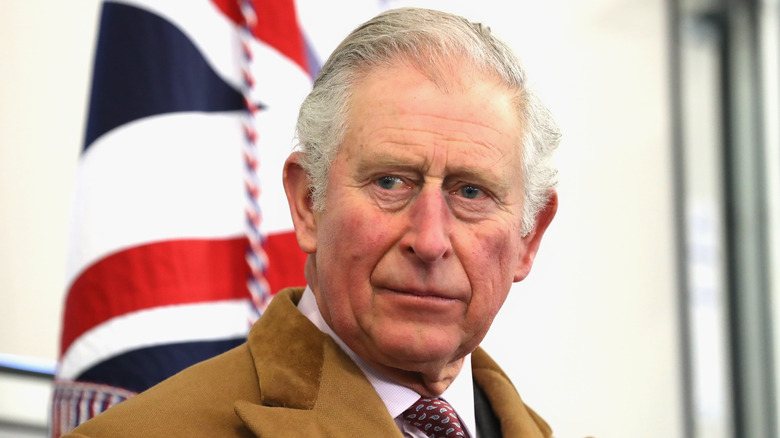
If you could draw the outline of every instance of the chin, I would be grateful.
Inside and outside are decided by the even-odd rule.
[[[426,343],[425,340],[418,339],[413,343],[385,343],[379,342],[377,346],[386,365],[396,368],[405,370],[418,372],[428,368],[432,365],[439,366],[458,360],[468,353],[458,354],[462,347],[454,342],[448,343],[439,342],[441,340]]]

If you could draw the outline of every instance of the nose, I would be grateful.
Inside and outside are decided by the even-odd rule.
[[[443,194],[440,189],[431,187],[431,190],[425,189],[418,195],[409,211],[410,228],[401,241],[403,248],[425,262],[430,263],[448,256],[452,251],[450,236],[450,212]]]

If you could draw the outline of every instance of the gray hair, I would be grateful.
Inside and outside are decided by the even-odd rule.
[[[479,23],[472,23],[461,17],[438,11],[416,8],[400,8],[384,12],[354,30],[336,49],[326,62],[316,79],[312,90],[301,106],[297,124],[298,147],[303,153],[301,164],[309,178],[312,202],[315,210],[323,211],[329,170],[343,140],[349,119],[349,100],[354,86],[373,68],[392,65],[401,60],[409,62],[439,86],[446,78],[445,72],[454,71],[464,61],[479,73],[493,78],[514,93],[518,113],[524,133],[521,146],[524,200],[523,204],[522,231],[525,235],[533,229],[537,213],[546,205],[551,190],[556,184],[556,170],[550,166],[550,158],[560,139],[560,133],[548,110],[528,88],[523,70],[518,60],[507,45],[493,36],[489,28]]]

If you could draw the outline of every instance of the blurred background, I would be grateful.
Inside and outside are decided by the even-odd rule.
[[[599,438],[686,437],[706,438],[779,437],[778,358],[780,213],[779,10],[777,0],[610,0],[484,1],[297,0],[298,18],[320,60],[357,24],[388,7],[415,5],[452,11],[490,25],[523,58],[534,88],[559,121],[564,137],[556,157],[560,178],[560,210],[547,235],[530,278],[515,286],[483,345],[513,380],[523,398],[551,424],[558,438],[594,436]],[[47,436],[52,377],[57,363],[65,297],[71,281],[66,272],[80,152],[83,145],[101,2],[94,0],[75,2],[4,0],[0,6],[0,326],[0,437]]]

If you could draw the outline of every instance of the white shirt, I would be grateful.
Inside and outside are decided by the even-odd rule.
[[[414,438],[426,438],[423,432],[403,420],[401,414],[421,397],[418,393],[408,388],[392,381],[375,370],[358,356],[335,334],[322,317],[311,289],[307,286],[297,307],[318,329],[329,335],[356,364],[363,372],[376,391],[405,437]],[[470,355],[465,357],[461,371],[440,397],[448,402],[457,413],[460,418],[463,429],[471,438],[477,438],[474,410],[474,401]]]

